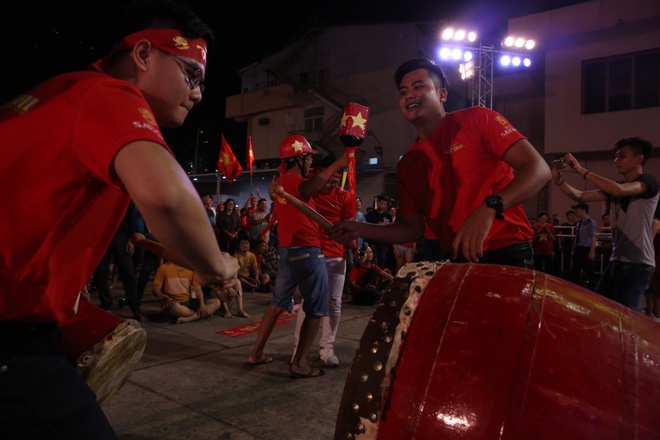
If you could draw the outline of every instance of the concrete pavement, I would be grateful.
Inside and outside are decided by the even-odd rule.
[[[361,336],[376,306],[360,306],[344,303],[335,349],[341,363],[338,368],[327,368],[323,377],[304,379],[288,378],[288,364],[291,354],[295,318],[288,324],[275,327],[264,352],[276,359],[273,363],[255,367],[244,365],[257,336],[256,332],[236,337],[221,335],[219,331],[259,321],[269,303],[270,294],[245,293],[244,306],[251,319],[236,317],[229,319],[216,315],[209,319],[185,324],[173,324],[163,320],[141,323],[147,332],[147,346],[139,365],[122,388],[102,406],[120,439],[194,439],[251,440],[290,439],[321,440],[333,438],[336,418],[347,375]],[[145,292],[143,310],[149,314],[159,311],[159,303],[150,295],[151,283]],[[318,340],[308,355],[309,361],[320,367]],[[131,317],[129,308],[119,308],[112,311],[120,317]],[[123,290],[113,289],[114,300],[123,296]]]

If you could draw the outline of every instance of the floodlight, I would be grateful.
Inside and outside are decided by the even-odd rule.
[[[523,47],[525,43],[525,39],[523,38],[516,38],[514,45],[518,48],[522,48]]]
[[[513,46],[515,41],[514,37],[508,36],[510,37],[506,37],[506,38],[504,41],[504,45],[507,47],[511,47]]]
[[[462,53],[462,52],[460,49],[456,48],[451,51],[451,57],[453,60],[457,60],[461,59]]]
[[[527,40],[525,44],[525,49],[530,50],[531,50],[535,47],[535,43],[536,44],[534,40]]]
[[[511,62],[513,66],[519,66],[521,63],[521,58],[516,56],[512,58]]]
[[[439,51],[439,55],[441,59],[446,60],[450,59],[451,55],[451,51],[450,49],[446,47],[442,47]]]
[[[523,63],[524,66],[526,67],[530,67],[531,65],[531,59],[529,58],[524,58]]]
[[[454,30],[451,28],[447,28],[442,32],[441,37],[444,40],[451,40],[454,34]]]
[[[503,55],[500,59],[500,63],[504,66],[508,66],[511,62],[511,57],[508,55]]]
[[[475,42],[477,38],[477,34],[474,32],[469,32],[467,36],[468,41],[473,42]]]
[[[466,35],[466,31],[461,29],[458,29],[454,35],[453,39],[456,41],[461,41],[465,39]]]
[[[464,62],[465,61],[469,61],[473,59],[473,55],[472,52],[468,51],[465,51],[463,55]]]

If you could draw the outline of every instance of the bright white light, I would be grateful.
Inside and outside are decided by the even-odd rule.
[[[501,57],[500,62],[503,66],[507,66],[511,63],[511,59],[510,56],[506,55],[505,55]]]
[[[447,28],[442,32],[441,37],[444,40],[449,40],[453,37],[454,31],[452,28]]]
[[[193,177],[193,181],[198,181],[198,178],[195,177],[194,179]]]
[[[462,55],[462,51],[461,50],[456,48],[451,51],[451,58],[454,60],[460,60]]]
[[[451,50],[448,48],[444,47],[440,49],[439,54],[440,58],[444,60],[449,60],[451,56]]]
[[[515,40],[513,37],[509,36],[504,41],[504,45],[507,47],[512,47],[515,41]]]
[[[459,30],[457,30],[454,36],[454,40],[459,41],[461,41],[465,39],[466,35],[466,31],[461,29]]]
[[[516,56],[517,57],[513,57],[511,61],[513,66],[519,66],[521,64],[521,60],[520,58]]]
[[[475,42],[477,38],[477,34],[474,32],[469,32],[467,36],[468,41],[473,42]]]
[[[514,43],[515,47],[520,48],[522,48],[523,47],[525,43],[525,39],[523,38],[517,38]]]
[[[530,67],[531,65],[531,60],[529,58],[525,58],[523,61],[523,65],[526,67]]]
[[[532,50],[535,46],[535,44],[536,44],[534,40],[527,40],[525,44],[525,48],[528,50]]]
[[[465,61],[469,61],[473,59],[473,55],[472,52],[468,51],[466,51],[463,55],[464,62]]]

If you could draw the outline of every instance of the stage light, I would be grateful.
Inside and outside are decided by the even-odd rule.
[[[466,61],[471,61],[473,59],[473,55],[472,52],[468,51],[465,51],[463,55],[463,60]]]
[[[515,40],[513,37],[509,36],[504,41],[504,46],[508,47],[512,47],[514,44]]]
[[[531,65],[531,60],[528,58],[524,58],[523,63],[524,66],[526,67],[530,67]]]
[[[465,39],[466,35],[466,31],[461,29],[458,29],[454,35],[453,39],[456,41],[461,41]]]
[[[451,56],[451,51],[450,49],[446,47],[442,47],[439,51],[439,55],[442,60],[449,60]]]
[[[441,34],[441,38],[444,40],[451,40],[454,34],[454,30],[451,28],[447,28],[443,30]]]
[[[511,62],[511,57],[507,55],[503,55],[500,59],[500,63],[504,66],[508,66]]]
[[[523,38],[517,38],[514,43],[515,47],[520,48],[524,47],[525,43],[525,39]]]
[[[521,63],[521,58],[516,56],[512,58],[511,62],[513,66],[519,66]]]
[[[535,43],[536,44],[534,40],[527,40],[525,44],[525,49],[530,50],[531,50],[535,47]]]
[[[451,51],[451,57],[453,60],[457,60],[461,59],[462,53],[462,51],[461,50],[456,48]]]
[[[471,42],[475,42],[477,38],[477,34],[474,32],[469,32],[467,36],[468,41]]]

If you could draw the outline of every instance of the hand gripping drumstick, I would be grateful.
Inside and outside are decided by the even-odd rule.
[[[290,194],[284,191],[283,187],[280,185],[275,185],[273,188],[273,192],[277,195],[284,197],[285,199],[311,219],[327,230],[333,226],[333,224],[318,212],[302,201]],[[350,250],[357,247],[355,241],[353,240],[346,244]]]
[[[302,212],[308,217],[317,223],[325,229],[331,228],[334,225],[322,215],[318,212],[305,203],[294,196],[286,192],[281,185],[275,185],[273,189],[274,193],[283,197],[294,206]]]
[[[156,241],[147,239],[142,233],[134,233],[131,238],[132,244],[137,244],[157,255],[175,264],[190,270],[195,270],[183,258],[166,248],[160,243]]]

